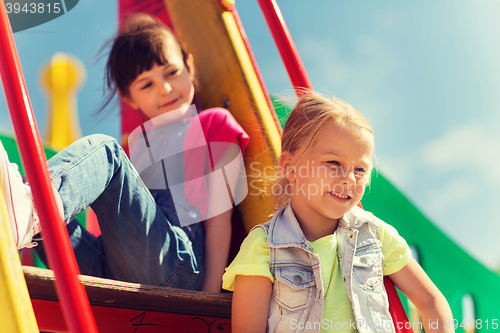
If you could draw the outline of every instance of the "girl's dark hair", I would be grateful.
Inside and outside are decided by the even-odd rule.
[[[109,40],[104,44],[99,53],[111,46],[105,70],[105,83],[108,93],[103,104],[97,113],[99,113],[110,104],[118,91],[122,97],[130,97],[129,86],[142,72],[150,70],[155,64],[160,66],[168,63],[163,50],[165,40],[172,41],[178,44],[181,50],[184,62],[187,68],[186,60],[188,55],[184,50],[181,44],[171,30],[160,21],[147,14],[141,13],[134,13],[125,18],[122,22],[118,33],[115,37]]]

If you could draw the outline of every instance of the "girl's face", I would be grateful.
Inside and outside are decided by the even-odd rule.
[[[350,130],[336,125],[326,125],[320,132],[314,145],[301,163],[291,169],[295,171],[287,177],[290,182],[291,201],[292,207],[305,235],[311,241],[331,233],[335,230],[338,220],[353,207],[359,203],[364,193],[365,187],[369,180],[372,166],[372,157],[374,150],[373,134],[363,129]],[[281,159],[283,168],[288,161],[291,165],[294,157],[290,154],[284,153],[286,155]]]
[[[193,60],[191,54],[187,57],[185,66],[180,47],[176,41],[171,38],[165,38],[163,45],[165,57],[168,62],[164,65],[154,65],[151,70],[142,72],[131,84],[129,88],[129,97],[122,98],[133,108],[139,109],[150,119],[165,113],[184,107],[191,105],[194,97],[194,86],[193,82],[194,74]]]

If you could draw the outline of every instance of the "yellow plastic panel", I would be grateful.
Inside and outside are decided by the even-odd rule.
[[[32,307],[23,273],[21,267],[18,252],[15,247],[7,212],[3,192],[2,183],[0,180],[0,313],[1,331],[10,333],[29,332],[38,332],[35,316]]]

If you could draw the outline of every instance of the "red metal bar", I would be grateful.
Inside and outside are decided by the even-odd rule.
[[[391,315],[395,329],[396,333],[413,333],[412,325],[409,322],[405,311],[398,294],[395,286],[391,279],[387,276],[384,276],[384,284],[388,296],[389,306],[389,311]]]
[[[30,183],[35,204],[40,220],[43,231],[44,242],[51,267],[54,271],[57,279],[56,284],[59,298],[62,302],[66,321],[72,332],[97,332],[96,324],[92,315],[83,285],[78,279],[79,272],[65,225],[60,216],[53,192],[47,168],[46,158],[32,109],[7,13],[4,2],[0,0],[0,71],[3,87],[25,170]]]
[[[258,0],[260,6],[273,37],[280,54],[290,78],[293,86],[298,96],[302,95],[304,92],[304,88],[312,90],[313,88],[301,59],[278,5],[276,0]]]

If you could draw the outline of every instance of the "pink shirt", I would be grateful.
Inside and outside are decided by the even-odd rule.
[[[184,160],[185,170],[185,182],[191,181],[185,188],[185,194],[187,202],[198,209],[203,217],[207,211],[208,199],[207,201],[208,194],[207,183],[201,177],[212,171],[215,164],[217,164],[226,151],[222,149],[211,149],[210,143],[231,143],[236,140],[243,155],[250,138],[228,110],[221,108],[210,108],[199,113],[198,115],[203,131],[204,137],[202,137],[194,130],[189,129],[186,135]],[[188,149],[188,147],[202,146],[206,142],[210,156],[208,160],[206,155],[206,149]],[[209,159],[210,165],[206,164]]]

